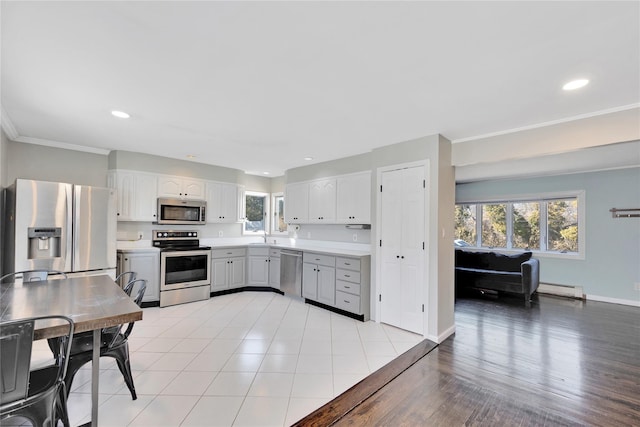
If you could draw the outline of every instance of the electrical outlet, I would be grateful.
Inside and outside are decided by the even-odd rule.
[[[352,237],[353,241],[356,242],[357,242],[358,238],[358,237],[357,233],[354,233]]]
[[[636,291],[640,291],[640,282],[636,282],[635,284],[634,282],[634,288]]]
[[[311,232],[307,232],[307,238],[310,239],[311,237]]]
[[[218,237],[223,237],[223,232],[221,229],[218,233]]]

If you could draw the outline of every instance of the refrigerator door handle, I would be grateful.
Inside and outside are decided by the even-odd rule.
[[[72,184],[62,184],[64,187],[65,202],[64,203],[65,207],[64,224],[65,232],[64,230],[65,236],[64,241],[65,247],[62,252],[64,255],[64,266],[63,271],[67,273],[73,271],[73,230],[72,226],[73,222],[73,188]]]

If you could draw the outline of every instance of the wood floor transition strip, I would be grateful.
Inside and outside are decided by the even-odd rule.
[[[405,371],[438,346],[435,342],[424,340],[415,346],[361,381],[334,399],[292,425],[296,427],[321,426],[331,426]]]

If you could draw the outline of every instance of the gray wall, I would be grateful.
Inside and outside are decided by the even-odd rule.
[[[585,260],[546,257],[539,254],[541,282],[548,283],[583,286],[585,294],[594,298],[603,297],[640,303],[640,292],[634,290],[634,283],[640,283],[640,218],[612,218],[609,208],[640,208],[640,167],[626,169],[526,179],[499,180],[462,184],[456,185],[456,201],[480,201],[493,198],[516,195],[564,191],[585,190],[585,214]]]
[[[321,163],[312,164],[307,166],[290,169],[285,172],[286,183],[290,183],[299,182],[323,178],[333,176],[342,175],[364,171],[368,171],[372,169],[372,153],[366,153],[358,155]]]
[[[103,155],[17,142],[8,141],[7,148],[7,175],[8,185],[13,184],[16,178],[60,182],[105,187],[107,183],[107,171],[108,161],[107,156]]]
[[[180,176],[245,185],[247,190],[265,192],[270,192],[271,186],[270,178],[245,174],[243,171],[235,169],[199,163],[190,161],[174,159],[147,154],[124,151],[112,151],[108,157],[108,168],[140,171],[163,174]]]

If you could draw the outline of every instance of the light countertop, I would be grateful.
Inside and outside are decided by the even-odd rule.
[[[271,247],[285,249],[292,249],[311,252],[359,257],[371,255],[371,248],[369,244],[346,243],[342,242],[319,241],[268,237],[267,242],[257,241],[253,238],[250,241],[245,238],[208,238],[200,239],[201,246],[210,246],[214,248],[251,247]],[[153,251],[159,251],[159,249],[152,246],[151,240],[143,240],[127,241],[117,241],[117,250],[136,252]]]

